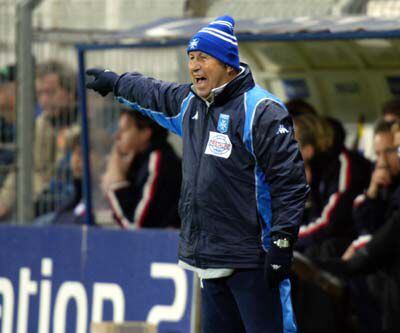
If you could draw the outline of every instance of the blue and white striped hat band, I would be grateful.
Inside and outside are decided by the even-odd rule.
[[[234,28],[235,22],[233,18],[226,15],[227,16],[222,16],[213,21],[196,33],[189,42],[187,49],[187,53],[194,51],[201,51],[210,55],[224,63],[238,70],[240,69],[240,63],[237,39],[234,33]]]

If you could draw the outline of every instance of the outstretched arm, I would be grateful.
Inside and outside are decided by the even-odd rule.
[[[184,85],[157,80],[143,75],[137,72],[127,73],[120,76],[113,72],[99,69],[88,69],[87,74],[95,77],[95,80],[87,84],[87,87],[96,91],[103,96],[107,95],[109,92],[113,92],[118,101],[151,118],[159,124],[169,130],[179,135],[182,135],[182,120],[190,101],[194,95],[191,91],[189,83]]]

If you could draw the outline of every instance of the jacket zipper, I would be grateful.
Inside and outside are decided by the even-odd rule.
[[[204,144],[207,139],[207,133],[209,120],[210,108],[212,104],[206,105],[206,112],[204,121],[203,125],[201,143],[201,149],[195,180],[194,187],[193,210],[193,214],[196,219],[195,222],[198,228],[199,233],[201,229],[201,224],[198,218],[197,194],[197,186],[203,158],[203,154]],[[197,255],[197,251],[199,239],[198,236],[195,241],[194,248],[194,255],[195,267],[199,267]]]

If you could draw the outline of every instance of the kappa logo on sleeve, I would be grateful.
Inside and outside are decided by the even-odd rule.
[[[289,130],[288,129],[283,126],[285,125],[279,125],[279,127],[276,133],[277,134],[285,134],[289,133]]]
[[[216,132],[210,131],[209,139],[207,145],[205,152],[205,154],[224,158],[226,159],[230,157],[232,150],[232,144],[228,136],[228,135],[223,134]]]
[[[191,119],[196,120],[199,118],[199,115],[197,110],[195,114]]]

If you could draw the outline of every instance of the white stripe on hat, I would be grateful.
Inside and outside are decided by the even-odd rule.
[[[212,35],[216,37],[232,44],[236,46],[238,45],[237,42],[235,42],[218,34],[211,31],[204,30],[207,28],[204,28],[199,31],[200,32],[206,33]]]
[[[206,31],[210,30],[214,32],[218,33],[226,37],[231,38],[233,41],[237,41],[236,37],[232,35],[218,29],[206,27],[202,29],[204,30],[208,30]]]
[[[213,24],[219,24],[227,26],[231,28],[232,30],[233,28],[233,27],[232,23],[231,23],[227,21],[219,20],[218,20],[211,22],[210,25]]]

